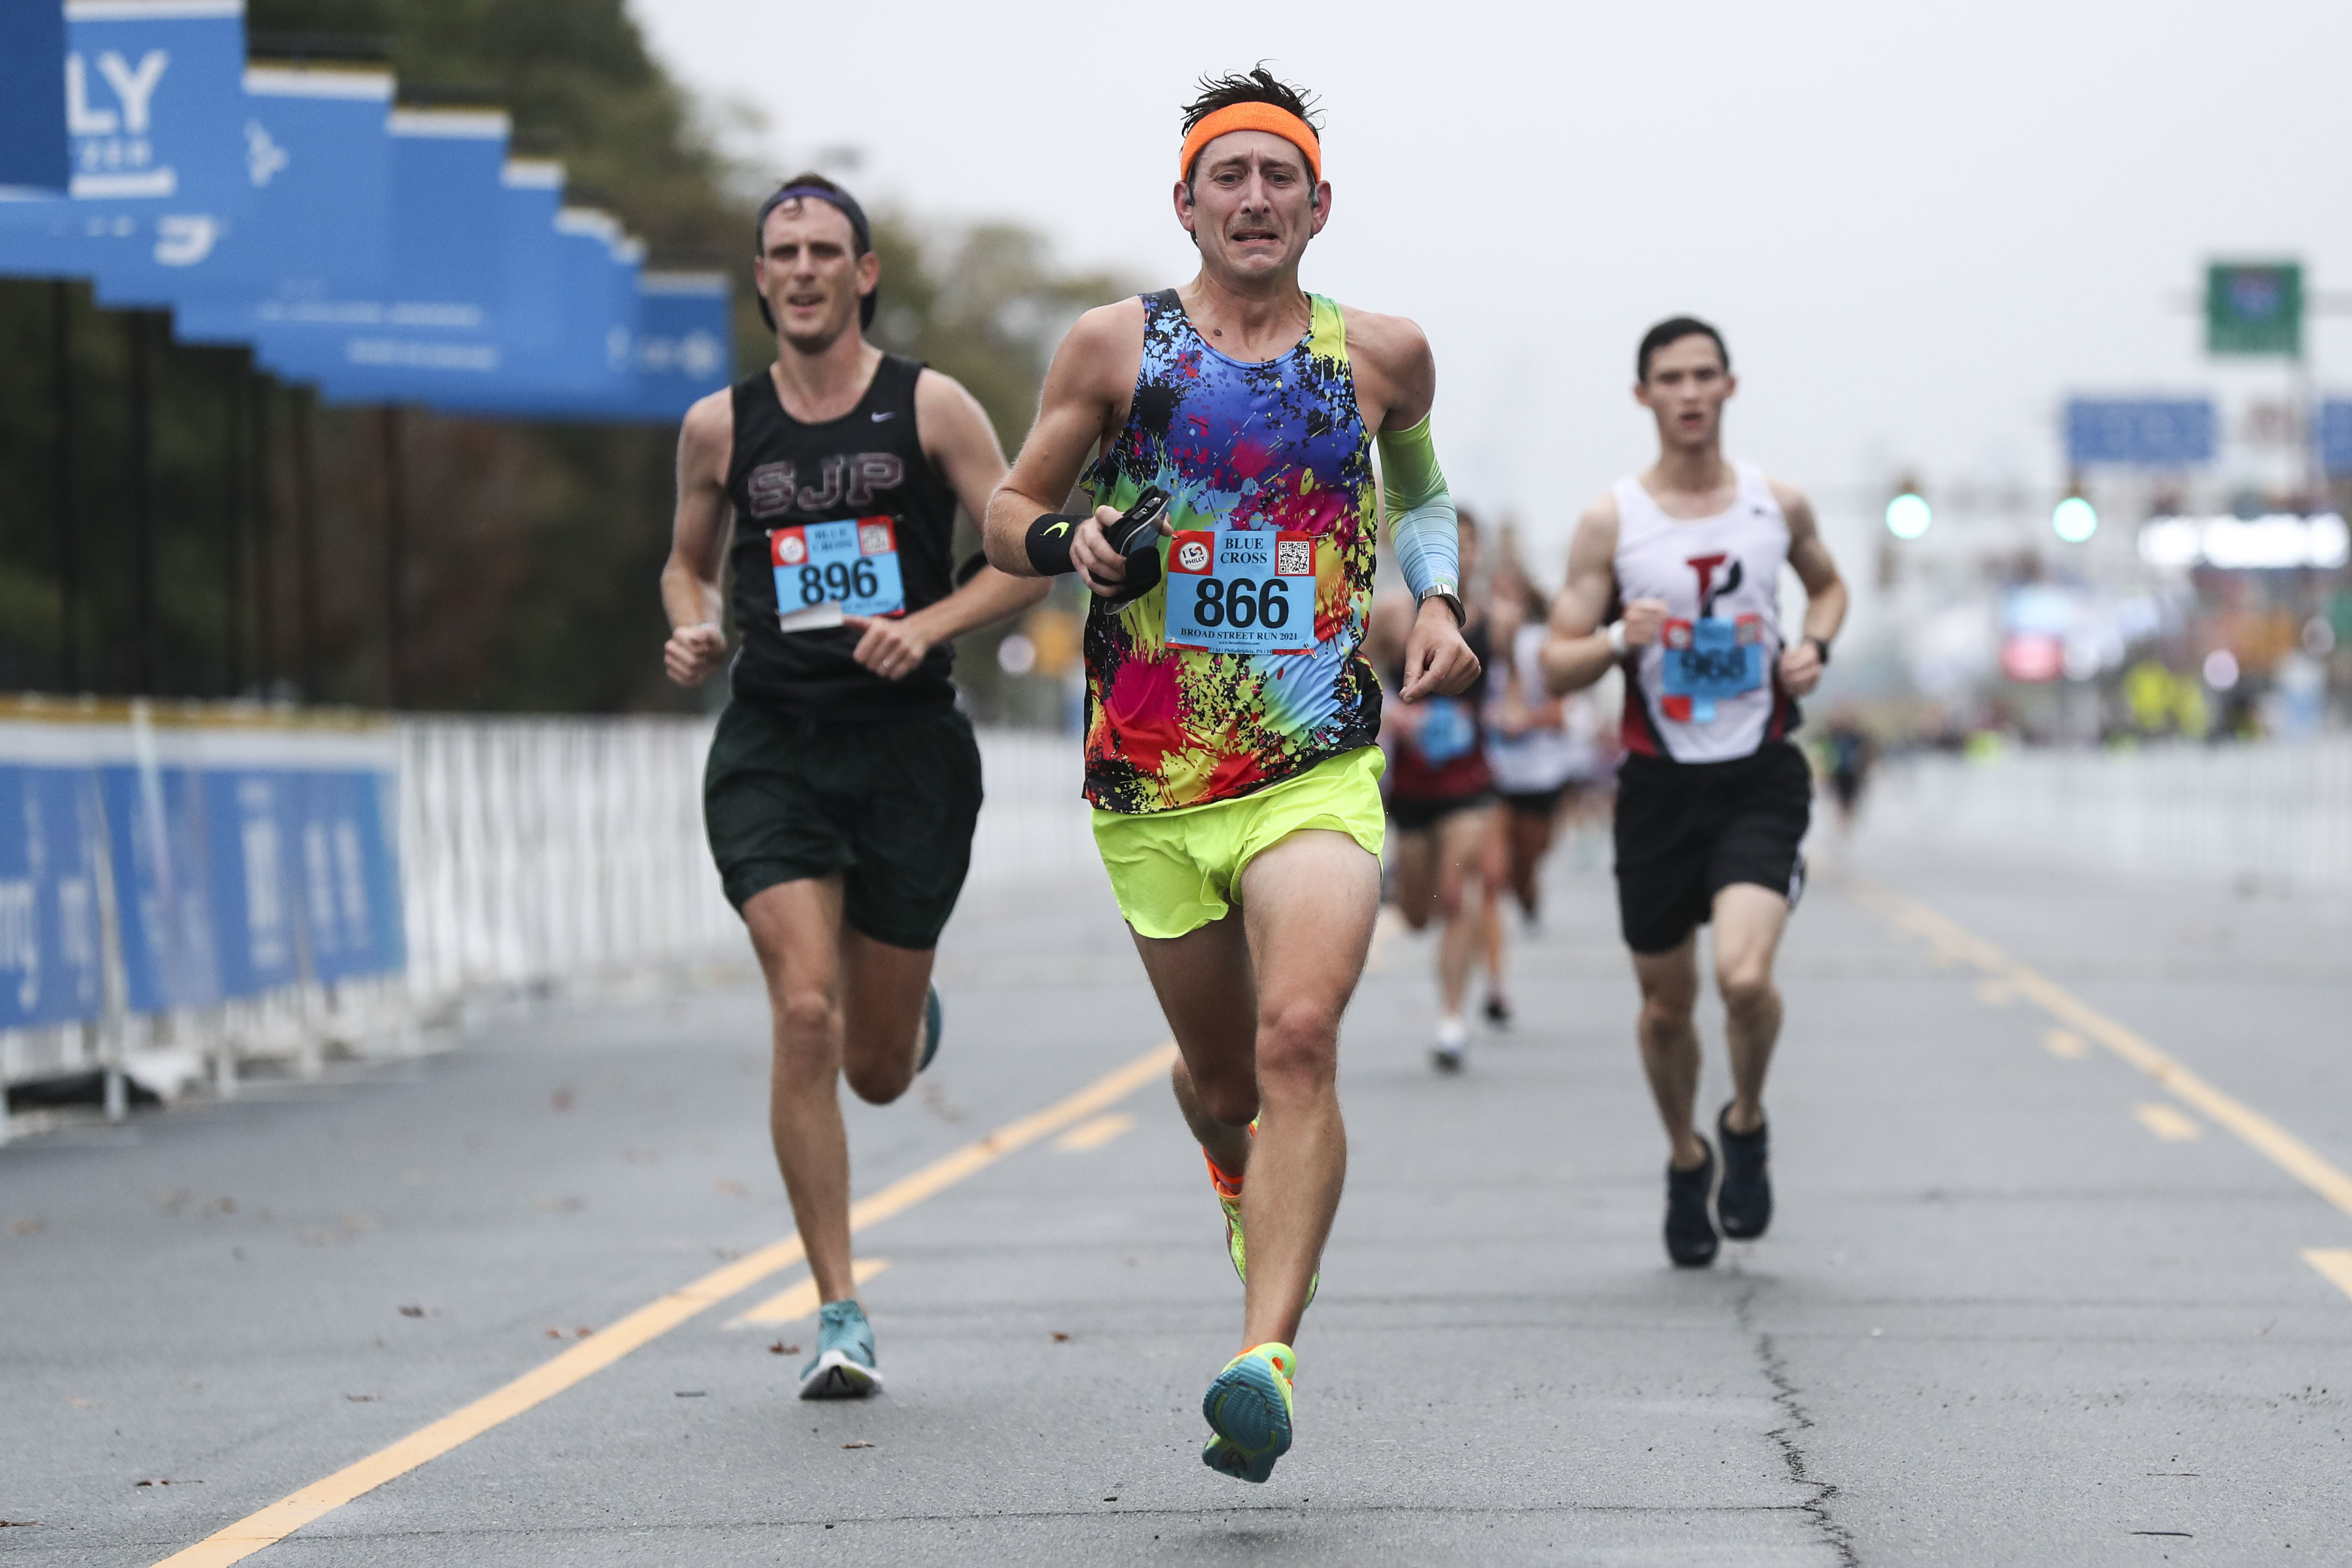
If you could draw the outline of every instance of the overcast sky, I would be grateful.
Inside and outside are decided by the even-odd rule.
[[[631,0],[660,56],[696,90],[758,106],[776,173],[824,146],[861,147],[860,195],[925,218],[1014,217],[1043,230],[1067,261],[1110,264],[1157,287],[1191,275],[1191,251],[1170,210],[1180,105],[1195,76],[1258,60],[1319,94],[1336,214],[1304,266],[1308,288],[1420,321],[1438,355],[1438,446],[1458,496],[1518,515],[1550,553],[1588,500],[1654,452],[1649,425],[1629,397],[1633,344],[1652,320],[1687,310],[1721,326],[1743,383],[1728,424],[1731,451],[1819,493],[1838,537],[1858,542],[1880,486],[1903,466],[1936,481],[2060,478],[2055,412],[2069,391],[2195,390],[2210,384],[2188,300],[2211,255],[2302,256],[2319,287],[2352,290],[2352,207],[2343,164],[2352,147],[2352,4],[1982,0],[1968,5],[1728,5],[1253,4],[1200,11],[1097,4],[800,5],[772,0]],[[2317,328],[2319,374],[2352,385],[2352,318]]]

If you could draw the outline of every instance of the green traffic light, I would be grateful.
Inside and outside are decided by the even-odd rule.
[[[2051,521],[2053,530],[2063,541],[2078,544],[2087,541],[2097,531],[2098,520],[2095,507],[2081,496],[2069,496],[2059,502],[2053,509]]]
[[[1890,532],[1899,538],[1915,540],[1927,532],[1932,521],[1932,511],[1928,503],[1916,493],[1906,491],[1891,499],[1885,510],[1885,524]]]

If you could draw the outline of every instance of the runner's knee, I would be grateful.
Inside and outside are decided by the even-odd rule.
[[[853,1092],[869,1104],[887,1104],[901,1097],[915,1080],[914,1064],[909,1051],[908,1060],[896,1064],[868,1061],[853,1061],[845,1064],[844,1077]]]
[[[1736,1012],[1745,1012],[1769,1004],[1776,994],[1769,964],[1761,961],[1736,961],[1718,967],[1717,988],[1727,1009]]]
[[[1312,1002],[1299,1002],[1262,1010],[1258,1025],[1257,1068],[1260,1083],[1277,1082],[1292,1089],[1312,1089],[1335,1082],[1339,1015],[1331,1009]]]

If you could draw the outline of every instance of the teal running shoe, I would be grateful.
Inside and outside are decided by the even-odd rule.
[[[824,1303],[821,1309],[817,1354],[802,1371],[800,1397],[806,1399],[863,1397],[880,1391],[884,1381],[877,1369],[874,1334],[859,1303],[853,1299]]]
[[[917,1071],[919,1074],[930,1065],[938,1051],[943,1030],[943,1009],[936,985],[928,988],[920,1040]]]
[[[1297,1369],[1296,1353],[1287,1345],[1269,1342],[1234,1357],[1211,1384],[1202,1402],[1202,1414],[1215,1434],[1202,1450],[1202,1462],[1212,1469],[1247,1482],[1263,1483],[1270,1478],[1276,1461],[1292,1447],[1293,1382]]]

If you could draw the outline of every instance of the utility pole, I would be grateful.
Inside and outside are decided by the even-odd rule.
[[[152,469],[153,332],[151,313],[133,310],[125,315],[130,345],[129,404],[131,510],[134,608],[133,671],[135,694],[155,695],[160,663],[157,634]]]
[[[246,364],[242,349],[228,350],[223,396],[223,489],[221,564],[224,601],[224,695],[235,696],[242,690],[245,574],[244,483],[244,423]]]
[[[406,549],[404,504],[402,483],[400,410],[387,403],[379,413],[383,476],[386,616],[385,706],[399,709],[404,697],[405,619],[404,599]]]
[[[307,389],[297,389],[293,399],[298,619],[300,701],[317,703],[320,695],[320,622],[313,394]]]
[[[60,691],[71,693],[81,685],[77,630],[80,609],[79,558],[75,475],[75,413],[71,345],[71,283],[61,278],[53,283],[53,405],[56,411],[56,541],[59,594],[58,672]]]
[[[247,387],[252,402],[253,470],[256,476],[256,504],[255,514],[256,684],[267,695],[278,671],[276,629],[275,515],[276,478],[271,427],[272,382],[266,374],[250,375]]]

